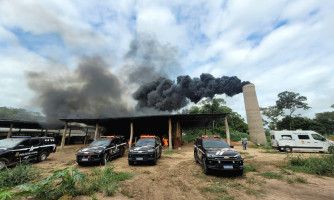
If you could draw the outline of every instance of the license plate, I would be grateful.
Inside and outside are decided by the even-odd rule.
[[[143,160],[143,157],[137,157],[136,160]]]
[[[233,166],[231,165],[224,165],[224,169],[233,169]]]
[[[88,158],[82,158],[82,161],[88,161]]]

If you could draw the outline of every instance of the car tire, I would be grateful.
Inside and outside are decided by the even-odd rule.
[[[101,161],[101,165],[106,165],[106,164],[108,160],[108,156],[106,152],[105,155],[104,153]]]
[[[1,170],[8,166],[9,161],[8,160],[4,158],[0,158],[0,170]]]
[[[132,161],[128,161],[129,166],[130,165],[134,165],[134,162]]]
[[[286,146],[284,149],[284,151],[288,153],[292,153],[292,149],[293,150],[290,146]]]
[[[330,146],[329,148],[328,146],[328,151],[330,154],[334,154],[334,146]]]
[[[201,161],[203,161],[202,165],[203,173],[206,175],[210,174],[209,173],[209,168],[208,170],[207,165],[204,157],[203,160]]]
[[[126,149],[122,148],[120,150],[120,157],[123,157],[124,155],[125,150]]]
[[[48,156],[49,155],[48,152],[44,151],[43,151],[39,154],[38,159],[38,161],[41,162],[45,160],[46,160],[46,159]]]
[[[199,162],[197,159],[196,152],[194,152],[194,158],[196,163],[200,163]]]
[[[239,170],[235,172],[236,176],[242,176],[243,174],[243,170]]]

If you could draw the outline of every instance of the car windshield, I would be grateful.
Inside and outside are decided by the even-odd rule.
[[[231,147],[225,142],[226,141],[215,139],[211,140],[203,140],[203,147],[206,148],[227,148]]]
[[[101,146],[105,147],[109,145],[111,140],[97,140],[93,142],[88,146],[96,147],[97,146]]]
[[[155,144],[155,139],[139,139],[135,145],[136,147],[147,146],[154,146]]]
[[[16,139],[11,139],[10,138],[6,139],[0,140],[0,148],[12,148],[16,146],[17,145],[22,142],[22,140]]]

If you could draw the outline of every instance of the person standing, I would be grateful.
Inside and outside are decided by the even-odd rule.
[[[243,150],[246,150],[247,148],[247,143],[246,138],[242,138]]]

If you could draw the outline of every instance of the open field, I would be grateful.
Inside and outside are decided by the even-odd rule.
[[[128,180],[121,182],[117,193],[113,197],[108,197],[101,193],[96,195],[97,199],[307,199],[333,199],[334,195],[333,184],[334,186],[334,177],[322,177],[300,173],[295,173],[281,167],[285,165],[287,154],[273,150],[250,148],[246,150],[242,150],[242,146],[237,144],[235,147],[242,155],[245,160],[246,171],[242,177],[235,177],[227,173],[220,175],[211,175],[207,176],[203,174],[200,166],[195,163],[193,156],[193,144],[189,143],[184,145],[180,151],[174,149],[174,153],[163,154],[161,159],[159,159],[156,166],[144,165],[129,166],[127,162],[127,153],[123,158],[118,158],[110,162],[115,168],[116,172],[130,172],[135,176]],[[75,159],[75,153],[82,146],[66,146],[64,150],[51,155],[45,162],[32,164],[42,170],[42,176],[47,176],[56,170],[75,167],[84,173],[101,166],[87,166],[81,167],[76,164]],[[81,196],[74,198],[80,200],[91,199],[91,197]],[[303,153],[304,157],[311,156],[317,156],[323,154],[311,154]],[[294,153],[288,156],[296,156],[302,154],[300,153]]]

